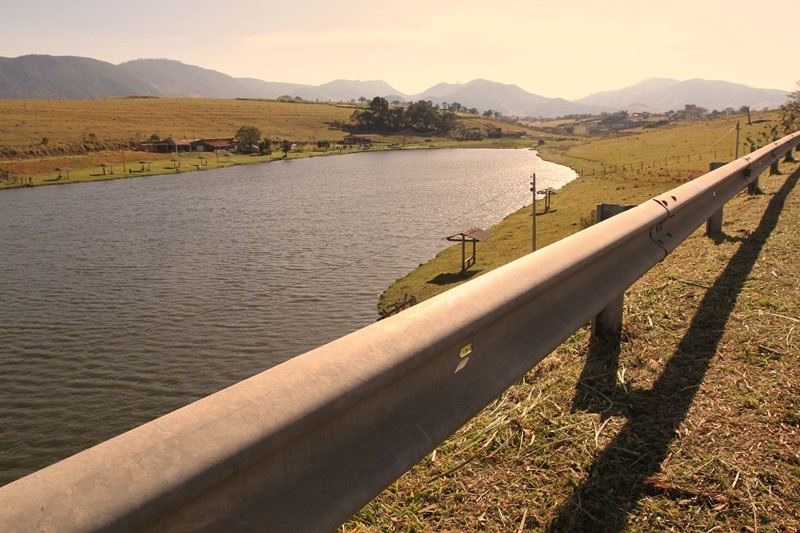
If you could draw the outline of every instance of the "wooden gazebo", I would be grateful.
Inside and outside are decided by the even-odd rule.
[[[476,260],[476,243],[490,238],[493,234],[487,231],[477,227],[473,227],[445,238],[446,240],[454,242],[461,242],[462,252],[461,273],[465,272],[468,268],[475,264]],[[472,256],[466,257],[466,242],[472,242]]]

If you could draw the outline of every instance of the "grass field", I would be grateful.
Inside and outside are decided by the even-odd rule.
[[[162,138],[194,139],[199,138],[233,137],[240,126],[257,126],[264,136],[274,141],[289,140],[298,146],[289,155],[293,158],[341,153],[342,148],[324,151],[316,148],[317,141],[340,142],[348,133],[332,126],[335,121],[347,123],[357,106],[348,104],[246,100],[142,98],[115,98],[100,100],[0,100],[0,171],[24,178],[25,184],[46,185],[119,178],[132,174],[122,169],[141,169],[140,161],[148,162],[151,169],[134,175],[175,173],[174,155],[130,151],[137,143],[147,140],[154,134]],[[408,134],[401,136],[374,136],[374,149],[403,148],[426,148],[459,146],[504,147],[531,144],[535,140],[488,140],[480,142],[459,142],[443,137]],[[282,157],[282,153],[265,156],[232,155],[220,161],[213,155],[205,154],[205,163],[199,160],[199,154],[181,154],[180,171],[194,170],[200,162],[205,169],[228,165],[270,161]],[[538,137],[552,137],[521,126],[463,114],[458,120],[465,126],[481,128],[500,127],[505,131],[526,131]],[[70,168],[70,178],[57,180],[57,168]],[[114,164],[114,174],[102,174],[102,163]],[[22,181],[10,182],[0,180],[0,189],[16,186]]]
[[[800,169],[797,163],[782,163],[780,176],[761,175],[761,195],[738,194],[725,208],[724,238],[714,242],[698,231],[626,293],[622,348],[589,347],[587,328],[580,330],[519,382],[343,526],[341,531],[635,531],[799,531],[800,523],[800,279],[795,253],[800,245]],[[630,173],[576,180],[554,199],[556,212],[539,217],[547,241],[578,229],[576,217],[601,201],[638,202],[703,170],[708,161],[657,171],[646,181]],[[480,255],[478,268],[485,271],[527,250],[530,239],[530,210],[525,209],[498,225]],[[581,142],[558,151],[561,161],[580,160],[589,152],[595,166],[606,152],[634,157],[630,141],[658,146],[697,135],[698,143],[680,147],[706,146],[715,136],[688,131],[689,125],[638,139],[605,140],[601,150]],[[401,292],[413,293],[436,275],[459,263],[451,249],[397,284]],[[710,125],[720,131],[727,125]]]
[[[255,125],[267,136],[278,141],[285,138],[295,141],[340,140],[345,132],[330,129],[328,124],[336,120],[347,121],[354,110],[352,106],[317,103],[298,103],[271,101],[150,98],[113,98],[100,100],[0,100],[0,147],[4,152],[17,151],[19,156],[32,155],[45,155],[71,149],[79,145],[117,145],[124,142],[147,140],[153,133],[165,138],[190,139],[208,137],[232,137],[241,125]],[[42,138],[48,138],[47,144],[42,144]]]

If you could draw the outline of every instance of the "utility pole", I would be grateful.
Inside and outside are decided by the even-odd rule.
[[[537,247],[536,238],[536,202],[536,175],[534,172],[532,175],[531,187],[532,197],[532,252],[535,252]]]
[[[736,130],[736,144],[735,159],[739,159],[739,155],[740,125],[740,121],[737,121]]]

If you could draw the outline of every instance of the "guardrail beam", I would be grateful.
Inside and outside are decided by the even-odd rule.
[[[800,144],[800,131],[593,226],[382,321],[369,326],[12,483],[0,488],[0,531],[116,530],[121,531],[267,530],[272,531],[332,531],[514,383],[591,318],[612,307],[626,289],[665,257],[777,159]]]

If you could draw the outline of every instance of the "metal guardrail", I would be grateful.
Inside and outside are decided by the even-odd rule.
[[[19,480],[0,489],[0,528],[4,531],[116,530],[121,531],[223,530],[326,531],[333,530],[493,400],[665,256],[775,160],[800,144],[800,131],[603,222],[393,316],[362,329]]]

